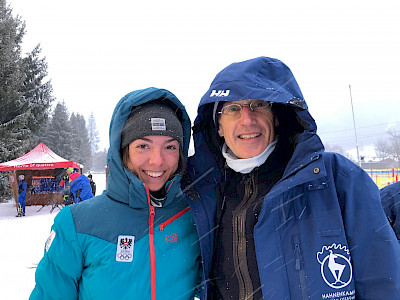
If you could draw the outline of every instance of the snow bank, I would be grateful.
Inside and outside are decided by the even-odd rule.
[[[36,269],[34,267],[39,262],[43,255],[44,247],[45,242],[49,234],[51,226],[55,217],[59,211],[58,206],[50,213],[52,206],[26,206],[26,217],[15,217],[16,211],[14,200],[9,202],[0,204],[0,239],[1,243],[0,252],[0,299],[27,300],[35,284],[34,274]],[[97,194],[101,194],[105,187],[105,174],[93,174],[93,179],[96,183],[97,187]]]

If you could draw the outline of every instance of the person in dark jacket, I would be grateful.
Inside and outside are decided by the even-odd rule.
[[[73,173],[74,171],[75,170],[71,167],[67,167],[69,168],[66,168],[64,176],[63,176],[61,181],[60,182],[60,186],[65,188],[65,187],[69,186],[69,175]]]
[[[164,89],[148,88],[131,92],[122,98],[115,107],[110,126],[110,145],[107,158],[107,164],[109,169],[107,189],[100,195],[80,203],[63,208],[56,216],[49,239],[46,243],[44,256],[36,270],[36,285],[30,297],[31,300],[64,299],[122,299],[193,300],[200,277],[200,253],[197,234],[187,197],[182,192],[180,183],[185,167],[190,138],[190,120],[184,107],[175,95]]]
[[[24,175],[19,175],[18,178],[18,212],[16,216],[16,217],[20,217],[25,216],[25,202],[27,187],[27,183],[23,180],[25,179]]]
[[[191,196],[191,205],[199,237],[203,266],[201,299],[400,299],[400,247],[382,209],[378,188],[365,171],[340,154],[324,152],[324,147],[316,132],[316,126],[292,72],[285,64],[276,59],[260,57],[229,65],[218,74],[201,100],[193,129],[195,153],[188,161],[189,178],[186,182],[187,194]]]
[[[92,174],[90,174],[87,176],[90,182],[90,184],[92,191],[93,196],[95,196],[96,192],[96,184],[93,180],[92,178]]]
[[[62,196],[64,204],[67,205],[73,204],[75,202],[74,199],[73,193],[70,190],[70,180],[69,175],[71,175],[74,171],[75,170],[71,167],[67,167],[69,168],[66,168],[65,173],[60,182],[60,186],[63,188],[62,192]]]
[[[380,190],[381,199],[382,205],[390,224],[392,227],[400,243],[400,182],[396,182],[385,187]]]

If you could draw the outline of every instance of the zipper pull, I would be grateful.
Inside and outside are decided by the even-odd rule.
[[[292,238],[294,238],[294,251],[296,258],[295,263],[295,267],[297,271],[301,270],[301,253],[300,244],[300,240],[298,235],[296,235]]]
[[[296,270],[300,270],[301,269],[300,260],[300,245],[296,243],[295,246],[295,247],[294,251],[296,255],[295,266]]]
[[[155,208],[152,206],[150,206],[149,209],[150,218],[149,219],[149,233],[152,234],[154,233],[154,224]]]
[[[164,225],[162,224],[159,225],[160,231],[161,232],[163,232]]]

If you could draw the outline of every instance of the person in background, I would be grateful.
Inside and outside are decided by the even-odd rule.
[[[75,200],[75,204],[83,201],[94,197],[92,193],[91,185],[90,184],[90,180],[84,175],[79,173],[79,172],[75,172],[69,175],[70,183],[70,191],[73,195]]]
[[[188,161],[188,170],[191,176],[185,186],[192,198],[190,202],[199,236],[203,267],[202,299],[400,299],[400,247],[382,209],[378,188],[365,171],[339,154],[325,152],[324,147],[316,132],[316,126],[293,74],[285,64],[276,59],[260,57],[229,65],[218,74],[201,100],[193,129],[195,153]]]
[[[390,224],[392,227],[400,243],[400,182],[396,182],[385,187],[380,190],[381,199],[382,205]]]
[[[80,203],[63,208],[56,217],[48,240],[45,247],[45,253],[36,270],[36,285],[30,297],[31,300],[42,300],[58,298],[67,299],[155,299],[159,300],[182,299],[193,299],[200,276],[200,254],[197,235],[192,214],[187,204],[188,199],[182,192],[180,183],[185,167],[190,138],[190,120],[183,106],[175,95],[165,89],[149,88],[132,92],[123,97],[116,106],[110,124],[110,146],[108,151],[107,162],[109,170],[107,189],[100,195]]]
[[[22,174],[18,176],[18,213],[16,216],[16,217],[20,217],[25,216],[25,202],[27,187],[27,183],[23,180],[26,178]]]
[[[92,191],[93,196],[95,196],[96,192],[96,184],[93,180],[92,178],[92,174],[90,174],[86,177],[88,177],[90,181],[90,184]]]
[[[75,170],[71,167],[68,167],[65,171],[65,173],[61,181],[60,182],[60,186],[63,187],[62,194],[63,201],[65,205],[69,205],[74,203],[74,197],[71,191],[70,190],[70,182],[69,175],[73,173],[74,171]]]
[[[65,170],[66,172],[63,177],[61,181],[60,182],[60,186],[64,187],[69,186],[69,175],[74,172],[74,169],[71,167],[69,167]]]

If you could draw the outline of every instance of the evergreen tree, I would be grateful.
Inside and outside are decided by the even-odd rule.
[[[77,118],[75,114],[76,113],[72,113],[69,119],[69,121],[71,129],[70,133],[71,139],[71,145],[72,149],[71,154],[71,159],[80,163],[83,164],[83,161],[81,160],[80,153],[80,140],[78,139],[79,135],[79,132],[77,122]]]
[[[27,121],[27,117],[22,111],[26,108],[26,103],[20,91],[26,76],[23,71],[21,56],[21,45],[23,37],[25,33],[25,23],[18,17],[14,18],[12,15],[12,10],[6,5],[5,0],[0,0],[0,134],[1,138],[0,143],[0,161],[7,161],[15,158],[24,153],[25,149],[23,143],[28,133],[26,129]]]
[[[28,127],[31,132],[31,143],[29,148],[36,146],[39,140],[37,137],[40,130],[46,123],[48,118],[50,106],[54,99],[52,95],[52,86],[50,81],[43,82],[47,75],[47,63],[44,58],[40,59],[39,55],[41,51],[39,44],[27,57],[23,59],[26,77],[23,86],[21,90],[28,105],[29,114],[28,115]]]
[[[99,148],[99,145],[98,145],[100,141],[99,134],[97,128],[96,122],[92,111],[91,113],[88,120],[88,129],[89,139],[91,147],[91,150],[93,154],[97,152]]]
[[[73,137],[72,141],[74,157],[73,159],[78,162],[84,165],[85,170],[91,170],[91,163],[90,159],[91,155],[91,151],[89,137],[85,119],[80,113],[75,114],[73,113],[70,118],[70,122],[72,130],[72,137]]]
[[[90,154],[90,165],[93,166],[94,164],[94,157],[95,153],[97,153],[99,147],[98,145],[100,140],[93,112],[91,112],[91,113],[88,120],[88,131],[90,146],[91,149]]]
[[[59,155],[65,159],[72,160],[74,155],[73,147],[72,139],[73,141],[72,133],[72,129],[69,118],[69,113],[64,101],[57,103],[52,114],[52,116],[47,125],[47,130],[42,134],[43,141],[51,150]]]
[[[107,162],[107,151],[105,148],[101,151],[99,151],[93,154],[93,161],[92,170],[95,171],[100,172],[104,172],[106,168]]]
[[[24,58],[21,55],[21,46],[25,31],[25,23],[21,21],[20,16],[12,17],[12,9],[6,5],[6,0],[0,0],[0,138],[0,162],[7,161],[18,157],[30,150],[35,144],[37,140],[37,135],[42,127],[46,122],[50,104],[53,100],[51,82],[41,83],[47,75],[47,64],[44,58],[40,59],[40,47],[38,46]],[[3,173],[0,176],[0,197],[5,194],[9,194],[7,174]]]

